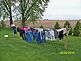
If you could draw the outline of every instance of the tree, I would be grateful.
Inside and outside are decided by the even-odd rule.
[[[0,0],[0,18],[1,20],[5,20],[4,19],[7,18],[8,14],[5,7],[4,6],[2,2],[4,1],[2,0]],[[1,18],[2,18],[2,19],[1,19]]]
[[[70,29],[68,35],[72,35],[73,31],[71,26],[69,22],[70,21],[66,21],[64,25],[64,28],[68,28],[67,27]]]
[[[1,27],[4,28],[5,27],[5,23],[4,19],[5,21],[5,16],[3,16],[3,19],[1,21]]]
[[[40,28],[44,28],[42,24],[40,27]]]
[[[74,29],[70,28],[68,35],[72,35],[73,31],[73,30]]]
[[[79,36],[80,34],[80,25],[81,27],[80,21],[77,21],[75,28],[74,26],[74,31],[73,35],[75,36]]]
[[[60,29],[60,26],[58,22],[57,21],[54,27],[56,29]]]
[[[64,25],[64,27],[65,29],[67,25],[69,29],[70,27],[71,29],[71,26],[69,22],[70,21],[66,21]]]
[[[0,0],[0,9],[2,9],[2,13],[3,12],[8,15],[7,18],[9,15],[10,21],[10,27],[12,23],[13,25],[12,14],[12,6],[14,5],[14,1],[16,0]]]
[[[41,18],[42,15],[43,17],[43,12],[44,12],[46,7],[47,7],[49,0],[20,0],[18,1],[19,3],[19,11],[21,15],[22,21],[22,25],[25,26],[25,22],[27,19],[27,22],[37,22],[35,21]]]

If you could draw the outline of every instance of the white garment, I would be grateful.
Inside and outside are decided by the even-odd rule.
[[[57,32],[59,32],[63,30],[63,34],[65,34],[67,32],[66,28],[60,28],[62,29],[57,29]]]
[[[51,40],[51,41],[55,40],[55,38],[54,31],[52,30],[48,30],[50,31],[46,31],[46,40]]]
[[[52,30],[50,30],[51,37],[51,41],[55,40],[55,38],[54,31]]]
[[[33,28],[35,29],[39,31],[39,32],[43,31],[43,28]]]

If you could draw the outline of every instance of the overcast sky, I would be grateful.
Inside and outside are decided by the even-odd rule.
[[[56,20],[61,19],[61,20],[68,19],[81,19],[81,0],[50,0],[49,4],[48,2],[48,7],[44,13],[43,19],[53,19],[51,20],[58,19]]]

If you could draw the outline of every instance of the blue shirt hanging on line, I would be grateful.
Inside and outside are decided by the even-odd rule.
[[[36,34],[36,40],[39,45],[41,41],[41,36],[40,32],[37,31]]]
[[[33,40],[33,36],[32,31],[26,31],[26,41],[28,42],[32,42]]]

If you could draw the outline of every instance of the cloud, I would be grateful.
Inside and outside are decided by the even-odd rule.
[[[44,14],[44,17],[42,18],[47,19],[59,19],[57,18],[62,19],[64,19],[61,17],[65,17],[65,19],[73,19],[77,18],[75,19],[80,19],[81,17],[81,1],[79,0],[50,0],[49,5],[48,3],[48,8],[46,10]],[[71,18],[69,18],[69,17],[70,17]]]

